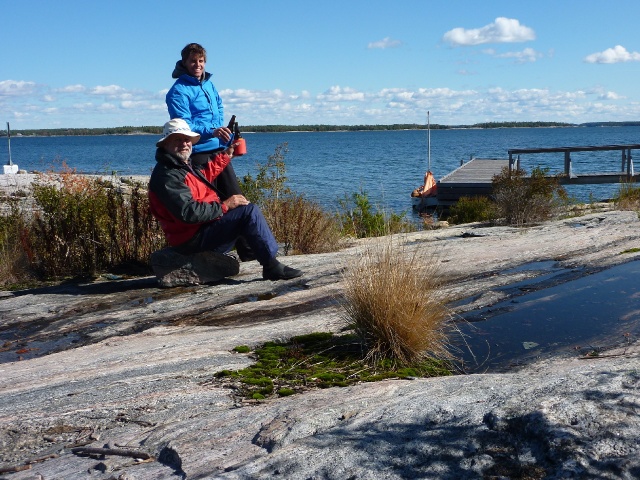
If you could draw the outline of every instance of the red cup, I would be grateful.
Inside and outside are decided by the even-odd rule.
[[[237,141],[233,144],[234,148],[234,152],[233,155],[236,156],[240,156],[246,154],[247,150],[246,147],[246,143],[244,138],[240,138],[236,140]]]

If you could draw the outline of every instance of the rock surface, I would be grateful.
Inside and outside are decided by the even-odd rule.
[[[310,392],[260,403],[243,402],[211,380],[218,370],[243,368],[251,363],[249,356],[231,352],[236,345],[251,345],[316,331],[338,331],[344,323],[338,300],[341,290],[341,273],[363,248],[378,241],[370,238],[337,253],[288,257],[287,263],[306,272],[303,277],[287,282],[262,281],[257,262],[242,263],[238,276],[213,284],[160,290],[154,277],[119,280],[112,276],[91,284],[67,285],[0,294],[0,465],[2,479],[33,479],[296,478],[388,478],[640,478],[640,350],[636,341],[592,359],[566,355],[542,359],[516,371],[413,380],[394,380]],[[640,221],[634,212],[599,212],[522,229],[465,225],[393,237],[410,254],[416,249],[425,260],[439,262],[446,281],[444,288],[454,313],[461,316],[523,292],[501,288],[539,274],[538,289],[640,258]],[[543,273],[515,267],[550,259],[567,268],[567,276],[545,280]],[[82,446],[132,454],[88,454],[72,450]]]

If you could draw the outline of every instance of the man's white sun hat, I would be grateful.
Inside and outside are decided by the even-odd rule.
[[[184,119],[176,118],[165,123],[163,130],[163,136],[156,144],[157,147],[161,147],[164,143],[171,135],[176,134],[180,134],[192,137],[192,145],[198,142],[200,138],[200,135],[196,133],[191,131],[189,126]]]

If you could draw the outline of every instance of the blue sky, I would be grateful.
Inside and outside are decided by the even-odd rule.
[[[241,125],[288,124],[369,124],[424,123],[429,109],[432,122],[451,125],[495,121],[554,121],[571,122],[640,120],[640,35],[637,29],[640,7],[638,0],[587,0],[489,1],[467,0],[428,1],[328,0],[321,2],[284,0],[200,1],[66,1],[0,0],[0,127],[10,121],[12,129],[162,125],[168,118],[163,97],[173,81],[170,76],[184,44],[200,42],[208,51],[207,68],[223,98],[226,117],[235,114]]]

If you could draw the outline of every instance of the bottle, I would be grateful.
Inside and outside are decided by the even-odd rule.
[[[232,134],[234,131],[234,127],[236,124],[236,115],[232,115],[227,127],[231,132]]]
[[[237,116],[233,115],[232,116],[227,126],[227,127],[230,131],[230,136],[229,140],[225,143],[224,144],[220,143],[220,149],[223,150],[227,148],[234,143],[234,135],[233,135],[235,123],[236,123],[236,117]]]

